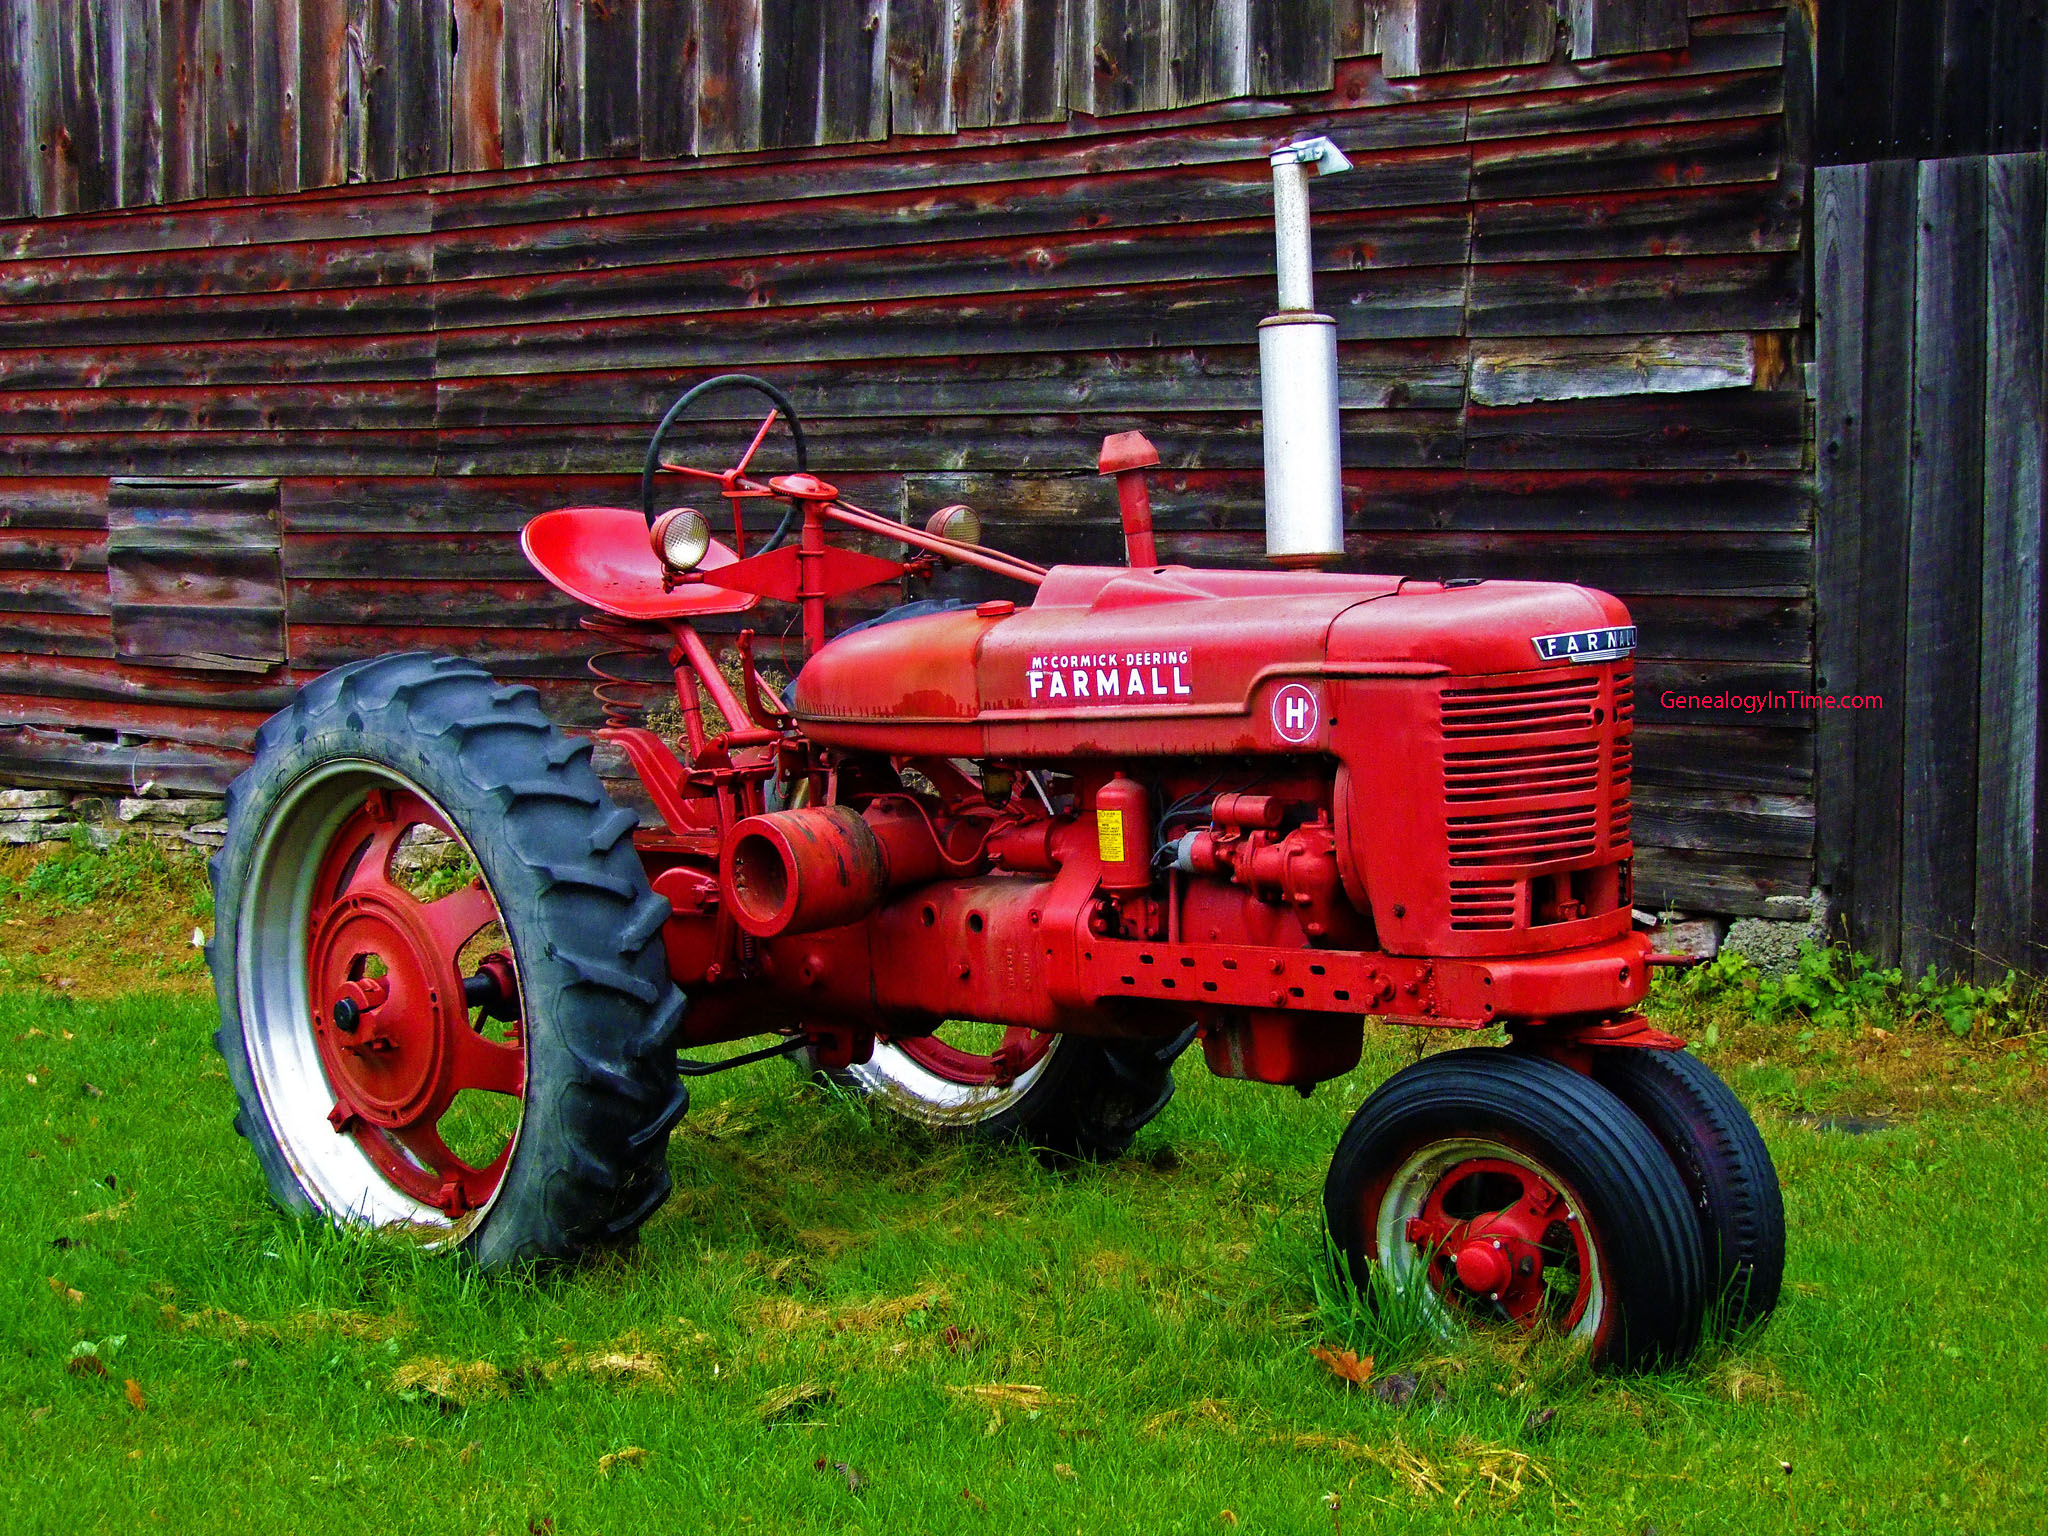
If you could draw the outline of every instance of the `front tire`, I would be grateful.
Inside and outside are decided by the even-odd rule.
[[[1780,1295],[1785,1257],[1785,1225],[1781,1189],[1773,1163],[1751,1117],[1727,1085],[1703,1062],[1683,1051],[1616,1049],[1593,1052],[1592,1076],[1618,1096],[1646,1125],[1664,1147],[1685,1182],[1704,1243],[1710,1318],[1716,1340],[1730,1340],[1766,1321]]]
[[[350,665],[318,678],[257,732],[255,763],[229,787],[227,842],[212,863],[217,935],[207,949],[222,1012],[216,1040],[240,1104],[236,1119],[280,1204],[340,1222],[409,1227],[490,1267],[573,1254],[629,1237],[667,1195],[666,1137],[687,1103],[676,1073],[674,1038],[683,1003],[666,970],[660,935],[669,907],[651,892],[631,837],[636,817],[609,800],[591,768],[589,744],[569,740],[548,721],[532,688],[500,686],[476,665],[455,658],[413,652]],[[420,827],[452,839],[464,865],[449,892],[426,896],[400,878],[397,854]]]
[[[1427,1058],[1390,1078],[1362,1105],[1338,1145],[1326,1183],[1324,1212],[1337,1252],[1364,1294],[1369,1266],[1379,1265],[1396,1290],[1422,1298],[1442,1328],[1491,1322],[1553,1331],[1584,1342],[1599,1367],[1636,1371],[1689,1357],[1699,1339],[1705,1300],[1701,1244],[1685,1186],[1661,1145],[1619,1099],[1599,1085],[1552,1062],[1493,1049],[1467,1049]]]

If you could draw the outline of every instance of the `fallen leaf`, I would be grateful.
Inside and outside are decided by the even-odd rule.
[[[1071,1465],[1060,1463],[1055,1463],[1052,1469],[1056,1476],[1068,1481],[1077,1481],[1077,1475]]]
[[[983,1340],[980,1330],[972,1328],[963,1329],[954,1324],[948,1324],[943,1331],[942,1338],[948,1350],[955,1354],[971,1353],[981,1347]]]
[[[74,1305],[81,1305],[85,1299],[84,1294],[77,1289],[69,1286],[58,1276],[52,1275],[47,1278],[47,1284],[52,1291]]]
[[[1375,1357],[1367,1356],[1362,1359],[1349,1349],[1340,1351],[1319,1345],[1311,1348],[1311,1355],[1319,1361],[1334,1375],[1352,1385],[1363,1386],[1372,1378]]]
[[[67,1361],[66,1369],[69,1373],[83,1377],[92,1377],[105,1378],[110,1374],[104,1362],[94,1352],[85,1354],[73,1354]]]
[[[52,1405],[42,1405],[31,1409],[29,1419],[31,1423],[40,1422],[52,1413]]]
[[[488,1362],[460,1364],[429,1356],[403,1362],[394,1372],[390,1388],[403,1397],[422,1398],[434,1401],[446,1412],[458,1411],[477,1401],[508,1395],[496,1366]]]
[[[229,1362],[225,1369],[230,1372],[234,1373],[247,1372],[250,1368],[250,1361],[245,1357],[237,1357]]]
[[[971,1398],[987,1404],[1012,1406],[1036,1411],[1062,1405],[1066,1400],[1048,1392],[1043,1386],[1029,1383],[991,1383],[979,1385],[949,1386],[945,1389],[955,1395]]]
[[[102,1208],[79,1215],[76,1220],[89,1223],[104,1220],[121,1220],[135,1201],[135,1193],[130,1194],[112,1206]]]
[[[105,1091],[91,1082],[87,1081],[81,1083],[81,1091],[90,1098],[99,1099],[105,1097]]]
[[[1373,1396],[1383,1403],[1398,1410],[1406,1407],[1415,1395],[1419,1382],[1417,1376],[1411,1372],[1398,1372],[1374,1382],[1371,1389]]]
[[[846,1461],[830,1460],[820,1457],[814,1463],[815,1470],[822,1472],[829,1470],[838,1472],[845,1480],[850,1492],[858,1493],[867,1482],[866,1477]]]
[[[757,1407],[757,1415],[764,1422],[774,1422],[805,1417],[821,1403],[835,1397],[835,1389],[806,1380],[772,1390],[762,1398]]]
[[[1557,1417],[1558,1411],[1555,1406],[1539,1409],[1528,1416],[1522,1427],[1522,1434],[1532,1438],[1540,1437],[1549,1432]]]
[[[465,1465],[470,1464],[474,1461],[481,1450],[481,1442],[473,1440],[466,1445],[458,1454],[459,1461]]]
[[[615,1467],[623,1465],[644,1466],[650,1458],[650,1454],[645,1448],[629,1445],[614,1453],[607,1453],[599,1458],[598,1469],[601,1475],[609,1475]],[[553,1524],[549,1521],[550,1530]]]
[[[84,1246],[83,1240],[78,1239],[65,1235],[60,1235],[51,1239],[51,1246],[59,1250],[68,1250],[79,1247]]]
[[[960,1496],[978,1510],[985,1513],[988,1507],[982,1499],[964,1486],[960,1491]]]
[[[146,1407],[145,1395],[136,1379],[128,1377],[124,1382],[124,1394],[131,1407],[138,1411],[143,1411]]]
[[[1241,1524],[1238,1517],[1231,1508],[1225,1507],[1219,1513],[1218,1518],[1221,1523],[1234,1528]]]

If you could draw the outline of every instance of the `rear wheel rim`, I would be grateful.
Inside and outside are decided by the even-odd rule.
[[[1431,1143],[1413,1152],[1387,1180],[1368,1215],[1380,1260],[1399,1292],[1426,1298],[1441,1327],[1493,1323],[1598,1342],[1606,1327],[1610,1308],[1599,1237],[1578,1195],[1529,1151],[1476,1136]]]
[[[400,1224],[458,1236],[472,1229],[495,1201],[517,1143],[528,1070],[517,970],[509,945],[485,954],[504,929],[499,906],[482,876],[430,898],[411,890],[393,870],[393,855],[415,827],[440,832],[471,853],[447,816],[416,784],[379,764],[337,759],[295,781],[265,824],[236,919],[244,1038],[260,1101],[279,1147],[311,1199],[329,1215],[379,1225]],[[486,1011],[514,1016],[501,1029]]]
[[[1061,1037],[1021,1027],[1004,1028],[998,1038],[988,1039],[995,1027],[952,1022],[928,1036],[878,1041],[871,1059],[848,1070],[862,1088],[905,1116],[938,1126],[966,1126],[989,1121],[1015,1105],[1043,1076]]]

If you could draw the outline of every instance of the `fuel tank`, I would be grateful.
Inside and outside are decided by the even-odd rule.
[[[1055,567],[1028,608],[992,603],[852,631],[823,647],[796,680],[792,704],[808,735],[821,744],[857,749],[967,756],[1049,757],[1286,752],[1325,749],[1336,720],[1325,683],[1350,678],[1471,677],[1534,671],[1598,654],[1587,634],[1625,631],[1628,611],[1612,596],[1567,584],[1497,581],[1452,585],[1382,575],[1169,568]],[[1538,639],[1577,638],[1580,656],[1547,656]]]

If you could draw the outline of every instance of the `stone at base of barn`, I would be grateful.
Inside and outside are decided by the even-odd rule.
[[[1728,928],[1724,946],[1743,957],[1759,970],[1773,976],[1789,975],[1796,969],[1802,944],[1824,947],[1829,941],[1829,910],[1824,894],[1816,889],[1809,898],[1777,897],[1766,899],[1766,908],[1779,915],[1735,919]]]
[[[142,793],[119,797],[99,792],[41,788],[0,788],[0,847],[67,843],[81,832],[97,847],[107,847],[129,832],[144,835],[166,843],[187,845],[208,850],[220,847],[225,839],[224,803],[221,797],[154,792],[146,787]]]

